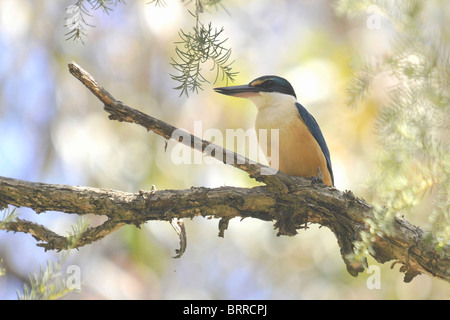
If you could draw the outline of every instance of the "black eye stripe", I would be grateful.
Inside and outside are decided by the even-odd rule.
[[[276,76],[262,76],[250,82],[248,86],[255,88],[260,88],[262,92],[277,92],[287,94],[296,97],[294,90],[290,83],[286,79]]]
[[[275,85],[273,84],[275,84],[273,80],[268,80],[264,81],[261,85],[261,87],[265,88],[269,88],[273,86]]]

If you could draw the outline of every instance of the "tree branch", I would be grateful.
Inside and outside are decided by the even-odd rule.
[[[135,123],[147,129],[147,131],[152,131],[166,139],[172,139],[173,136],[180,137],[176,132],[182,132],[182,130],[130,107],[117,100],[107,91],[97,83],[93,77],[74,62],[68,64],[70,73],[86,86],[100,101],[104,103],[104,108],[106,112],[110,113],[109,119],[126,122]],[[244,171],[251,177],[271,187],[286,192],[291,185],[288,176],[280,172],[274,174],[274,169],[254,162],[238,154],[225,149],[220,146],[199,138],[187,132],[183,132],[183,136],[188,138],[177,140],[181,143],[205,154],[219,159],[224,163],[231,165]],[[212,150],[211,154],[205,152],[208,150]]]
[[[229,220],[235,217],[250,217],[266,221],[273,221],[279,235],[295,235],[298,229],[306,228],[308,223],[315,223],[327,227],[336,235],[341,254],[349,273],[355,276],[366,267],[365,259],[356,259],[354,241],[361,240],[361,231],[369,231],[367,221],[373,218],[372,207],[362,199],[357,198],[350,192],[343,192],[305,178],[291,177],[279,172],[272,175],[262,175],[262,170],[268,168],[220,147],[214,146],[224,162],[244,171],[257,180],[265,183],[265,186],[248,189],[231,187],[213,188],[193,188],[186,190],[141,191],[132,193],[103,189],[36,183],[0,177],[0,209],[8,205],[30,207],[38,213],[51,210],[81,215],[90,214],[107,216],[107,220],[101,225],[89,228],[80,236],[76,246],[82,246],[102,238],[121,227],[130,224],[138,226],[147,221],[156,220],[170,221],[174,219],[191,218],[198,216],[209,216],[219,219],[219,235],[223,236]],[[387,233],[374,235],[370,253],[380,264],[392,260],[403,265],[399,270],[404,272],[406,283],[421,272],[450,281],[450,246],[437,249],[426,232],[403,219],[394,218]],[[170,140],[176,128],[125,105],[115,99],[86,72],[74,63],[69,63],[71,73],[85,85],[104,103],[110,119],[136,123]],[[0,228],[9,231],[17,231],[29,233],[39,241],[38,245],[48,249],[62,250],[68,247],[68,239],[55,233],[43,226],[28,221],[18,220],[0,223]],[[210,143],[189,134],[189,139],[184,139],[180,142],[206,154],[205,149]],[[233,164],[225,159],[234,159]]]

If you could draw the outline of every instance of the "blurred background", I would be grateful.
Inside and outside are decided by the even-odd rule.
[[[65,25],[66,9],[73,1],[50,1],[0,0],[0,176],[39,182],[109,188],[129,192],[149,190],[153,184],[158,190],[229,186],[250,187],[259,185],[237,169],[221,164],[176,164],[171,161],[171,151],[175,143],[170,141],[166,152],[164,139],[135,125],[108,120],[100,102],[68,72],[67,63],[73,60],[90,73],[115,97],[128,105],[180,128],[193,131],[194,121],[202,121],[203,129],[248,129],[254,126],[256,109],[250,102],[215,94],[212,88],[226,83],[206,84],[199,93],[181,96],[169,74],[175,72],[171,65],[180,28],[188,32],[196,21],[187,10],[195,10],[192,3],[166,0],[166,6],[153,6],[146,1],[131,1],[113,6],[112,12],[92,11],[84,43],[67,40]],[[355,278],[347,274],[335,237],[329,230],[312,225],[294,237],[277,237],[271,223],[248,219],[231,221],[223,239],[218,237],[218,220],[196,219],[185,221],[189,245],[181,259],[172,259],[179,240],[169,223],[148,222],[139,229],[133,226],[124,227],[102,240],[70,253],[60,271],[64,278],[68,265],[78,265],[81,271],[82,291],[64,296],[71,299],[448,299],[450,295],[449,284],[422,274],[406,285],[398,265],[390,270],[390,263],[380,265],[369,257],[369,264],[380,267],[381,285],[380,289],[369,289],[367,282],[371,274],[364,273]],[[275,74],[288,79],[295,89],[299,100],[314,116],[320,125],[330,149],[337,188],[369,200],[370,188],[367,182],[370,175],[376,174],[375,157],[381,152],[374,129],[378,111],[376,99],[370,99],[362,108],[351,108],[346,105],[345,85],[351,74],[354,55],[377,56],[389,52],[392,27],[371,28],[364,18],[353,20],[336,14],[335,1],[317,0],[292,1],[284,0],[226,0],[216,8],[210,8],[200,16],[202,21],[224,29],[222,36],[232,50],[233,70],[239,71],[234,84],[244,84],[264,74]],[[2,232],[0,236],[0,258],[6,273],[0,279],[0,299],[16,299],[28,282],[28,275],[38,272],[40,267],[61,257],[57,252],[44,252],[30,235]],[[77,218],[62,213],[48,212],[38,215],[26,208],[19,208],[21,218],[36,221],[64,235]],[[444,15],[449,13],[449,4],[444,1],[430,1],[431,8]],[[427,221],[423,216],[407,217],[413,223]],[[204,74],[208,80],[215,81],[205,66]],[[386,99],[380,92],[378,100]]]

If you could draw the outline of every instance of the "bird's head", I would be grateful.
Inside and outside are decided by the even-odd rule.
[[[215,91],[222,94],[238,97],[247,98],[253,101],[258,108],[260,108],[277,100],[288,97],[296,100],[296,95],[292,86],[286,79],[277,76],[267,75],[258,78],[245,85],[214,88]]]

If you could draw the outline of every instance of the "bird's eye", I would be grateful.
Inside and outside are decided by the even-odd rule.
[[[270,88],[274,86],[274,81],[272,80],[269,80],[265,81],[260,85],[264,88]]]

